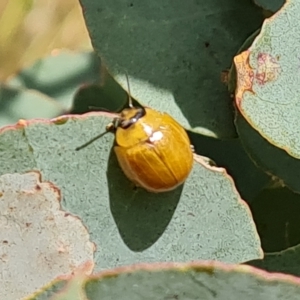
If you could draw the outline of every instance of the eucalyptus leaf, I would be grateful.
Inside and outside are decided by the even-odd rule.
[[[257,167],[249,157],[242,144],[240,139],[221,140],[191,132],[189,132],[191,142],[195,148],[195,152],[210,158],[215,162],[217,166],[225,168],[229,175],[233,177],[237,188],[242,197],[247,203],[251,203],[264,187],[268,185],[271,180],[271,177],[267,175],[264,171]]]
[[[233,62],[230,69],[228,73],[228,89],[232,96],[233,95],[234,95],[236,88],[236,83],[237,79],[236,68],[234,62]],[[260,32],[260,29],[258,29],[249,36],[244,42],[237,52],[237,54],[238,54],[246,50],[251,46],[253,42]]]
[[[241,141],[245,149],[256,165],[269,174],[272,175],[295,192],[300,192],[299,180],[300,174],[300,160],[291,156],[285,151],[274,146],[265,139],[250,125],[240,113],[237,113],[236,124]]]
[[[299,57],[294,53],[298,47],[300,25],[299,21],[300,7],[300,2],[297,0],[289,0],[284,7],[271,18],[265,20],[260,33],[250,48],[237,56],[234,59],[237,70],[237,79],[236,104],[240,112],[251,126],[273,145],[285,151],[291,156],[298,159],[300,158],[300,137],[299,132],[300,122],[299,95],[300,91],[299,62]]]
[[[300,277],[300,245],[296,245],[298,246],[291,247],[280,252],[266,253],[264,259],[247,262],[247,264],[255,267],[263,269],[269,272],[278,272],[286,274],[289,274]]]
[[[271,274],[259,270],[249,266],[230,266],[212,262],[195,262],[187,264],[152,264],[131,266],[124,268],[111,270],[97,274],[92,277],[83,279],[75,275],[70,277],[68,286],[59,293],[51,292],[51,285],[57,286],[58,279],[47,287],[47,293],[42,290],[36,295],[26,300],[45,300],[49,298],[53,300],[70,299],[82,300],[86,299],[93,300],[113,300],[117,299],[128,300],[139,300],[188,299],[195,300],[202,299],[211,300],[215,299],[222,300],[237,300],[241,299],[248,300],[279,300],[283,299],[296,300],[299,298],[300,289],[299,278],[280,274]],[[74,288],[77,292],[75,295]]]
[[[279,10],[283,5],[286,1],[284,0],[254,0],[255,3],[259,6],[266,10],[273,12],[275,12]]]
[[[208,166],[196,157],[192,172],[184,185],[171,192],[158,194],[146,192],[142,189],[135,189],[133,185],[124,175],[118,164],[112,148],[114,137],[108,134],[82,150],[75,152],[76,148],[103,131],[113,116],[105,113],[92,113],[82,116],[65,116],[52,121],[33,121],[2,129],[0,136],[0,174],[37,170],[41,172],[44,181],[53,182],[61,191],[63,208],[80,217],[88,229],[92,240],[98,247],[95,255],[96,271],[122,265],[140,262],[169,261],[187,261],[199,259],[238,263],[262,257],[260,242],[249,210],[245,202],[241,200],[232,180],[223,169]]]
[[[73,102],[73,98],[80,86],[91,84],[100,84],[101,66],[101,61],[95,53],[91,51],[83,52],[59,51],[36,61],[34,64],[22,70],[8,81],[8,83],[11,87],[36,90],[59,102],[66,112],[71,109]]]
[[[132,94],[142,104],[169,113],[174,117],[185,127],[210,136],[227,137],[234,137],[236,132],[233,123],[233,112],[231,100],[226,91],[226,87],[221,81],[221,72],[230,66],[232,58],[239,46],[246,37],[260,26],[263,18],[260,10],[249,0],[240,1],[234,0],[223,2],[218,0],[204,1],[191,1],[187,3],[179,0],[155,1],[148,1],[144,0],[125,2],[121,0],[115,1],[82,0],[83,11],[94,48],[103,58],[110,72],[126,88],[126,83],[123,76],[125,72],[129,73]]]
[[[14,124],[20,120],[18,119],[45,118],[52,118],[64,113],[64,108],[53,99],[37,91],[23,89],[21,88],[15,88],[4,85],[0,86],[0,127],[6,125]]]
[[[300,210],[300,196],[298,193],[294,193],[287,188],[272,188],[263,190],[250,205],[254,220],[261,239],[263,250],[268,253],[283,250],[290,247],[298,245],[300,242],[300,230],[299,226]]]

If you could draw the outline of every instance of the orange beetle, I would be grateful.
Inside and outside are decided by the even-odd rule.
[[[187,133],[180,124],[167,114],[149,108],[137,107],[133,106],[129,90],[129,108],[125,109],[121,112],[120,117],[116,118],[113,123],[107,126],[107,132],[111,131],[115,131],[115,143],[114,150],[120,166],[127,177],[138,186],[143,188],[150,192],[163,192],[172,190],[183,183],[186,179],[191,171],[193,164],[193,153]],[[78,150],[84,147],[103,135],[103,133],[77,149]]]
[[[192,169],[193,161],[193,155],[188,136],[184,129],[171,117],[167,114],[148,108],[132,108],[123,110],[119,119],[115,134],[116,140],[116,145],[114,149],[119,163],[126,176],[137,185],[151,192],[162,192],[172,190],[184,182]]]

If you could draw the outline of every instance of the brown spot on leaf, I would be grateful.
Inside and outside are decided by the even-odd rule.
[[[278,77],[281,69],[278,63],[278,60],[267,53],[259,53],[257,57],[257,64],[258,66],[256,70],[255,75],[256,82],[260,85],[264,85],[269,82],[276,80]]]
[[[247,50],[234,57],[234,62],[236,67],[237,75],[236,96],[236,103],[239,108],[240,106],[244,92],[247,91],[254,93],[252,89],[254,76],[254,71],[252,67],[250,66],[249,62],[249,58],[251,51]]]

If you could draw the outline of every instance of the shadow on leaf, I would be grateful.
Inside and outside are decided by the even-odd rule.
[[[116,156],[112,150],[110,154],[107,173],[111,211],[123,241],[133,251],[140,252],[152,246],[160,237],[164,232],[170,222],[179,201],[183,187],[183,185],[170,192],[156,194],[148,192],[140,188],[136,188],[125,176],[119,166]]]

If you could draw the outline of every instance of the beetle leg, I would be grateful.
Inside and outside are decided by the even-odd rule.
[[[116,123],[115,119],[114,122],[109,123],[106,127],[106,131],[113,132],[114,132],[116,128],[116,126],[115,121]]]

